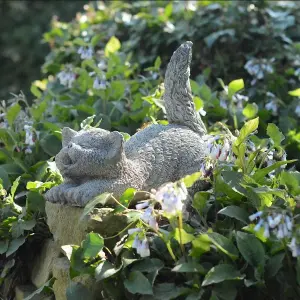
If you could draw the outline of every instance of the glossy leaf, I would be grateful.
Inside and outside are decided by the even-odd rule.
[[[232,205],[224,208],[219,211],[218,214],[221,214],[229,217],[234,218],[244,223],[244,224],[248,224],[248,218],[249,214],[242,208],[237,206]]]
[[[236,238],[237,240],[237,245],[240,252],[246,261],[252,266],[256,268],[260,267],[263,268],[265,264],[265,252],[264,248],[261,243],[254,235],[246,233],[241,232],[237,232]]]
[[[280,146],[281,142],[285,139],[285,137],[276,125],[272,123],[269,123],[267,129],[267,133],[270,138],[274,141],[274,145],[276,146]]]
[[[94,258],[102,249],[104,245],[104,241],[102,237],[97,233],[92,232],[87,234],[85,239],[82,243],[82,250],[83,248],[82,256],[85,260],[86,259]]]
[[[149,295],[153,295],[153,290],[151,285],[148,279],[142,273],[138,271],[133,271],[135,272],[130,272],[128,278],[124,280],[124,285],[125,287],[130,293],[135,294]]]
[[[236,79],[238,80],[231,81],[228,86],[228,97],[230,98],[236,93],[244,88],[244,83],[243,79]]]
[[[214,232],[210,233],[208,233],[208,236],[213,244],[221,251],[227,255],[234,260],[238,258],[239,254],[236,248],[230,239],[218,233]]]
[[[202,283],[202,286],[206,286],[222,282],[229,280],[241,280],[246,276],[242,275],[238,270],[237,271],[233,265],[225,264],[221,264],[212,268],[207,274],[204,279]]]

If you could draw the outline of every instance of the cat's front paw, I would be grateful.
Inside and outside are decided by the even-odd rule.
[[[47,191],[45,195],[46,200],[53,203],[59,203],[63,204],[67,203],[67,200],[65,196],[66,195],[66,191],[72,187],[76,186],[73,184],[69,184],[63,183],[63,184],[56,186]]]
[[[72,188],[71,188],[66,191],[64,196],[69,204],[76,206],[84,207],[89,201],[99,194],[98,190],[89,185],[83,184],[83,185]]]
[[[54,187],[53,187],[45,193],[45,196],[44,194],[46,200],[53,203],[57,203],[61,202],[60,200],[59,193],[60,195],[60,190],[61,190],[60,186],[56,186]]]

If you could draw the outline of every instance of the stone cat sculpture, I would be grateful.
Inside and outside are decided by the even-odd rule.
[[[69,128],[64,128],[62,132],[62,150],[56,155],[56,164],[64,179],[64,183],[49,190],[45,196],[48,201],[62,203],[77,206],[83,206],[94,197],[105,192],[111,192],[118,198],[127,188],[132,187],[143,190],[148,190],[158,187],[167,182],[178,180],[184,176],[198,171],[205,156],[205,144],[202,137],[207,132],[199,114],[195,110],[191,92],[189,79],[192,54],[192,42],[186,42],[175,51],[168,65],[165,77],[165,91],[164,98],[166,113],[169,123],[168,125],[153,124],[138,132],[125,142],[122,135],[118,132],[111,132],[101,129],[82,130],[77,132]]]

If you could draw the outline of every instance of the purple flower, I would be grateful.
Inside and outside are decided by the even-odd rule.
[[[143,209],[149,206],[149,201],[142,201],[144,202],[140,202],[140,203],[136,205],[136,209],[139,210]]]
[[[183,205],[183,201],[186,200],[188,193],[184,183],[180,182],[181,183],[169,183],[163,186],[156,192],[155,197],[161,204],[162,206],[162,210],[166,213],[171,215],[175,215],[182,211]]]
[[[93,88],[99,90],[105,90],[107,86],[107,81],[105,80],[101,80],[97,77],[96,77],[93,84]]]
[[[80,54],[81,59],[91,59],[93,55],[93,51],[92,47],[85,47],[81,46],[78,50],[77,53]]]
[[[259,211],[249,216],[250,221],[253,221],[257,218],[262,216],[263,212],[261,211]]]
[[[150,253],[149,244],[146,238],[145,238],[142,240],[140,240],[138,235],[136,235],[134,241],[132,245],[132,248],[136,249],[137,253],[142,257],[146,257],[150,256]]]
[[[71,88],[74,81],[75,81],[76,77],[76,75],[72,72],[69,70],[66,70],[62,71],[57,74],[57,78],[59,79],[61,85],[68,86],[68,88]]]
[[[142,216],[141,215],[141,219],[156,231],[158,230],[158,226],[154,212],[152,207],[148,207],[144,212]]]
[[[290,244],[289,245],[290,250],[292,251],[292,255],[293,257],[297,257],[300,256],[300,246],[297,242],[295,237],[293,237]]]

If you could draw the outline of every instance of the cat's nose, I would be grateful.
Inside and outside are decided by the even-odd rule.
[[[67,147],[68,148],[72,148],[73,144],[74,143],[69,143]]]

